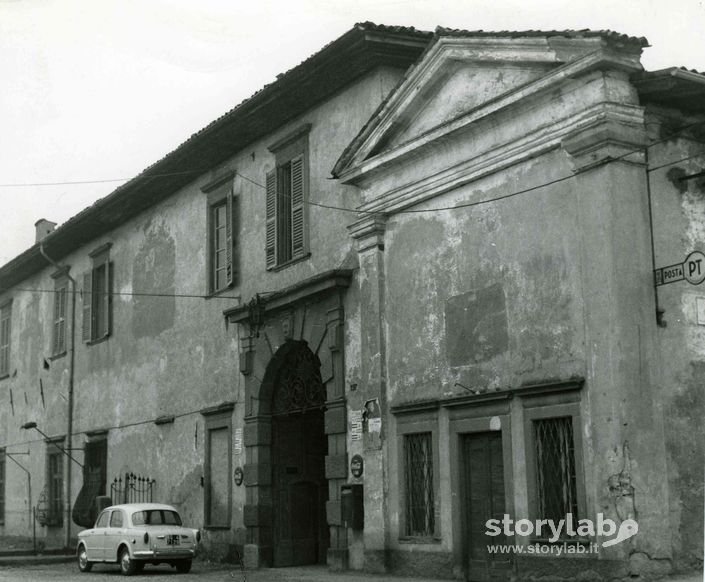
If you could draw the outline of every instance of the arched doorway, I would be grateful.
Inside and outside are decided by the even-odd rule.
[[[325,563],[329,541],[329,532],[326,520],[326,502],[328,498],[328,488],[325,473],[325,459],[328,449],[324,425],[325,388],[321,379],[319,359],[303,341],[289,341],[283,348],[285,356],[278,367],[274,384],[271,404],[272,450],[273,566],[281,566]]]

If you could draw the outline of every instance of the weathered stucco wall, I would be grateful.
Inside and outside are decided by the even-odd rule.
[[[265,271],[265,202],[263,184],[276,159],[267,147],[307,122],[311,124],[309,136],[310,201],[353,208],[357,202],[356,187],[342,186],[328,178],[335,160],[400,77],[400,71],[385,68],[376,70],[265,139],[259,141],[155,207],[62,260],[82,287],[82,274],[92,267],[88,253],[108,241],[114,270],[112,331],[108,339],[88,346],[80,340],[82,297],[77,298],[74,432],[73,447],[80,449],[87,439],[85,432],[108,429],[108,481],[129,471],[156,479],[155,500],[177,505],[189,525],[203,526],[205,421],[199,410],[225,402],[234,402],[233,431],[244,426],[243,382],[238,359],[240,327],[226,326],[222,311],[256,295],[280,289],[324,271],[339,268],[349,256],[353,244],[346,235],[348,213],[310,206],[307,210],[310,225],[310,258],[276,272]],[[19,431],[20,424],[33,420],[48,435],[65,435],[69,357],[56,358],[46,370],[42,359],[50,357],[54,294],[38,292],[53,289],[52,266],[2,297],[13,298],[12,377],[1,381],[0,439],[8,451],[30,449],[30,456],[21,458],[32,472],[33,504],[45,483],[46,446],[34,431]],[[207,198],[199,188],[227,169],[234,169],[245,178],[235,178],[235,191],[238,196],[240,270],[236,287],[210,299],[178,295],[202,296],[206,293],[207,225]],[[7,519],[0,533],[26,535],[30,533],[25,476],[8,461],[7,480]],[[232,530],[206,533],[205,548],[222,558],[228,551],[227,546],[244,544],[242,507],[245,502],[245,487],[233,487]],[[81,468],[73,467],[72,502],[82,487]],[[155,425],[153,419],[165,415],[175,415],[173,424]],[[60,543],[61,529],[39,531]],[[233,458],[233,467],[245,465],[244,450]],[[40,400],[39,381],[44,390],[44,403]],[[76,450],[73,454],[83,461],[83,451]],[[9,405],[12,390],[14,409]]]
[[[489,430],[491,415],[499,415],[503,437],[511,440],[508,503],[516,519],[529,517],[533,484],[527,469],[531,448],[527,404],[515,397],[507,407],[484,404],[462,410],[443,403],[471,394],[502,394],[526,385],[559,383],[578,378],[586,382],[577,396],[541,401],[547,406],[575,401],[579,408],[581,466],[586,516],[595,519],[599,512],[619,522],[637,516],[640,534],[627,543],[602,550],[590,566],[596,575],[636,575],[669,569],[673,556],[670,533],[663,525],[669,516],[663,409],[659,381],[648,196],[644,159],[631,153],[638,150],[645,137],[644,115],[627,75],[617,70],[593,70],[561,80],[549,90],[483,116],[474,109],[467,116],[476,120],[445,134],[428,130],[433,112],[396,112],[379,149],[350,176],[363,188],[363,209],[389,212],[373,246],[372,237],[363,238],[363,219],[352,229],[366,249],[360,252],[360,294],[375,309],[360,312],[363,363],[360,388],[365,399],[378,395],[399,412],[385,415],[382,450],[366,452],[374,471],[365,479],[366,515],[375,526],[365,537],[366,550],[388,549],[387,564],[426,564],[428,572],[462,575],[464,564],[457,471],[459,431]],[[414,406],[427,409],[425,429],[437,434],[439,483],[434,508],[439,525],[433,542],[404,539],[400,526],[402,501],[398,431]],[[522,565],[523,575],[546,570],[547,561],[537,558]],[[561,562],[567,577],[585,566],[565,556]],[[448,124],[443,115],[456,104],[447,102],[435,121]],[[443,85],[425,89],[444,95]],[[595,165],[609,156],[620,159]]]
[[[664,326],[658,329],[659,349],[660,389],[663,395],[668,457],[669,506],[675,558],[684,566],[701,564],[703,555],[703,481],[705,454],[705,428],[702,421],[705,414],[705,285],[693,286],[685,280],[657,287],[658,305],[663,311]],[[683,178],[703,171],[704,132],[701,118],[685,117],[674,112],[655,108],[648,119],[653,140],[666,140],[653,148],[650,162],[652,167],[664,166],[650,174],[653,205],[655,264],[657,268],[682,262],[693,251],[705,252],[705,182],[702,176],[683,180]],[[692,125],[686,132],[680,128]],[[679,135],[668,138],[680,129]]]

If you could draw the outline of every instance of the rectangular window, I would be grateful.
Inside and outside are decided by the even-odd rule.
[[[0,448],[0,524],[5,524],[5,466],[6,468],[5,450]]]
[[[581,397],[582,381],[558,383],[533,386],[520,393],[523,408],[526,464],[529,510],[530,520],[552,520],[556,523],[567,519],[567,515],[571,513],[573,523],[586,516],[586,509],[581,430]],[[537,536],[537,540],[547,539],[550,535],[544,530]],[[561,534],[566,537],[566,531],[564,527]]]
[[[54,298],[54,311],[53,334],[53,348],[52,352],[54,356],[62,354],[66,351],[66,321],[67,299],[68,295],[66,282],[62,281],[61,283],[57,283],[55,287]]]
[[[8,376],[10,372],[10,354],[11,332],[11,303],[8,303],[0,307],[0,378]]]
[[[307,135],[311,125],[305,125],[289,136],[268,148],[276,155],[276,168],[266,175],[266,268],[271,269],[307,256],[308,239],[306,212],[305,204],[308,198],[308,165],[307,156],[308,146]]]
[[[206,448],[204,490],[205,528],[230,528],[231,524],[232,494],[232,428],[230,415],[206,416]]]
[[[227,227],[226,223],[227,203],[221,203],[212,207],[212,266],[212,290],[216,291],[227,287],[228,277],[229,279],[227,253]]]
[[[573,417],[560,417],[533,420],[536,469],[536,487],[537,515],[542,519],[550,519],[557,523],[565,518],[568,513],[572,514],[574,523],[579,520],[575,452],[573,433]]]
[[[426,432],[424,433],[408,434],[404,435],[404,466],[406,535],[414,537],[429,537],[433,535],[435,530],[434,480],[434,471],[432,441],[432,433]]]
[[[213,294],[236,285],[237,271],[237,202],[239,198],[234,191],[234,183],[235,171],[229,171],[202,187],[202,191],[208,195],[208,279],[207,290],[209,294]]]
[[[110,242],[90,254],[93,260],[93,267],[83,278],[82,298],[83,304],[83,316],[82,337],[85,342],[96,341],[107,337],[111,334],[112,320],[112,303],[113,265],[110,261],[109,254]]]
[[[47,486],[48,514],[47,525],[61,526],[63,519],[63,454],[53,442],[47,444],[48,448],[47,453]],[[57,441],[56,444],[62,447],[62,441]]]

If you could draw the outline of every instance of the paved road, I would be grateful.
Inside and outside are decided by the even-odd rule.
[[[404,582],[408,580],[415,582],[440,582],[436,580],[390,576],[376,576],[363,573],[330,573],[326,567],[309,567],[266,569],[243,572],[238,568],[221,565],[212,565],[196,562],[188,575],[177,574],[175,570],[165,565],[156,566],[146,566],[142,574],[129,578],[138,582],[226,582]],[[118,582],[123,580],[118,565],[95,565],[91,573],[79,573],[75,564],[60,563],[62,564],[12,566],[0,567],[0,582],[64,582],[68,581],[87,582]]]
[[[389,576],[378,576],[361,573],[330,573],[326,567],[311,567],[268,569],[259,570],[242,573],[239,569],[220,565],[212,565],[196,562],[191,572],[186,575],[176,574],[175,570],[167,566],[147,566],[142,574],[134,576],[131,580],[138,582],[233,582],[403,582],[442,582],[435,580]],[[96,565],[90,574],[80,574],[75,564],[60,563],[60,564],[12,566],[0,567],[0,582],[64,582],[68,581],[87,582],[119,582],[122,578],[118,565]],[[675,575],[662,582],[700,582],[704,579],[701,573],[696,574]]]

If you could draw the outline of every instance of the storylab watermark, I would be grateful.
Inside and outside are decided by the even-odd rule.
[[[571,514],[567,514],[565,518],[558,521],[547,519],[530,520],[526,519],[513,520],[509,515],[505,514],[502,519],[490,519],[486,521],[486,535],[494,537],[502,534],[507,537],[516,536],[539,538],[551,544],[572,539],[599,539],[601,543],[591,543],[586,546],[581,546],[584,551],[579,551],[574,548],[572,552],[560,545],[555,547],[564,549],[563,553],[596,553],[599,547],[609,547],[620,543],[632,537],[638,533],[638,523],[632,519],[627,519],[618,523],[598,512],[596,522],[590,519],[575,520]],[[497,548],[492,553],[551,553],[560,555],[561,551],[538,551],[537,547],[550,547],[536,545],[506,546],[499,545],[487,547]],[[498,551],[502,548],[507,548],[505,552]],[[525,548],[519,551],[518,547]],[[534,548],[533,552],[528,550]]]

